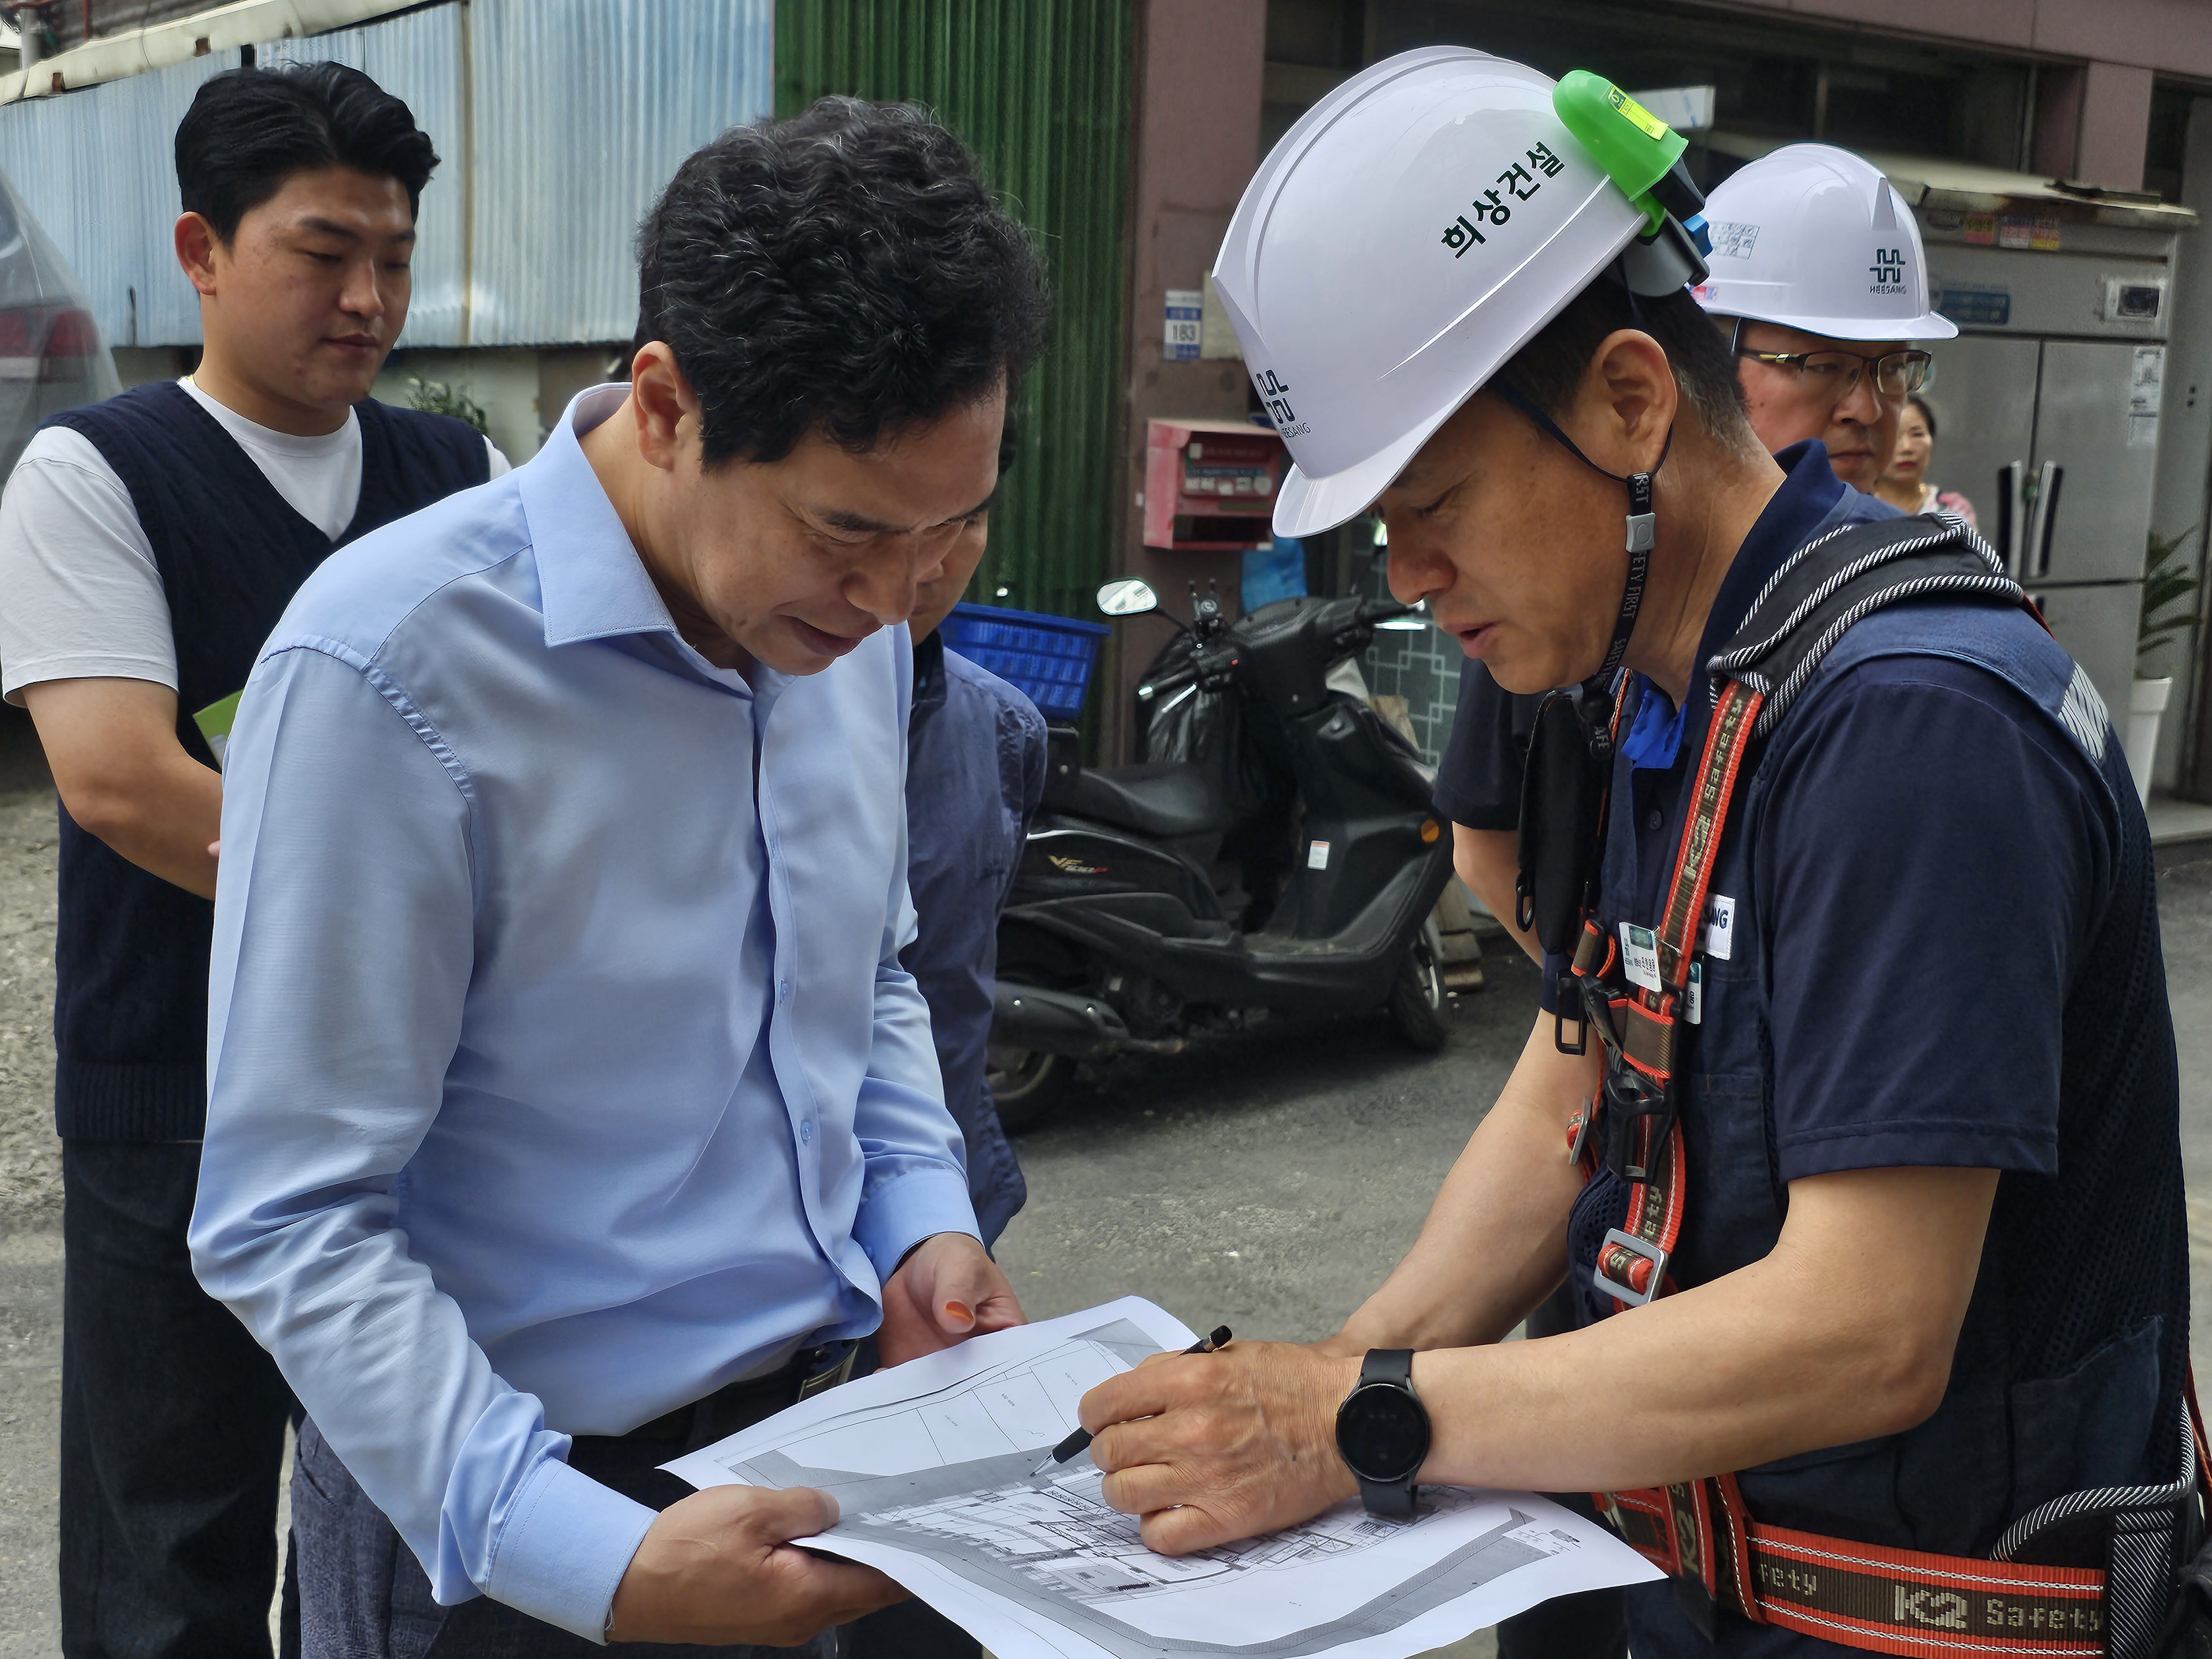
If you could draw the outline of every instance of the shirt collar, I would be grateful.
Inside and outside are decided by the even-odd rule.
[[[617,412],[629,389],[618,383],[586,388],[572,400],[541,452],[516,473],[538,568],[546,643],[550,647],[635,634],[677,635],[673,621],[581,447],[579,437]]]
[[[1686,732],[1702,732],[1712,695],[1705,665],[1728,646],[1765,584],[1783,562],[1810,539],[1842,499],[1846,487],[1833,475],[1824,444],[1813,439],[1785,448],[1774,457],[1785,473],[1784,480],[1747,534],[1722,581],[1701,635],[1686,704],[1678,711],[1646,678],[1623,750],[1633,767],[1665,767],[1674,764]]]

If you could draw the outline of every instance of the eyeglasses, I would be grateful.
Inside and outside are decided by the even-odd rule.
[[[1917,349],[1898,350],[1876,357],[1840,349],[1790,354],[1738,348],[1737,356],[1796,371],[1808,389],[1832,403],[1839,403],[1856,388],[1869,365],[1874,368],[1875,386],[1881,397],[1899,400],[1926,387],[1933,362],[1930,353]]]

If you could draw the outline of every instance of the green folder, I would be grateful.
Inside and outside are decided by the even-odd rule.
[[[207,742],[218,765],[223,762],[228,743],[242,697],[242,690],[194,714],[194,721]]]

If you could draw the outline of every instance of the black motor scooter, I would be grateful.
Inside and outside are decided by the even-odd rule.
[[[1047,787],[1001,920],[989,1081],[1002,1119],[1012,1128],[1036,1122],[1078,1063],[1125,1051],[1177,1052],[1199,1031],[1242,1030],[1272,1014],[1345,1014],[1386,1005],[1400,1036],[1417,1048],[1437,1048],[1447,1038],[1440,942],[1431,912],[1451,873],[1451,837],[1431,804],[1433,775],[1411,742],[1359,697],[1329,687],[1331,670],[1366,649],[1377,623],[1411,614],[1405,605],[1358,599],[1285,599],[1227,623],[1215,599],[1193,591],[1193,622],[1155,664],[1137,693],[1153,743],[1188,757],[1099,770],[1082,767],[1072,731],[1054,731]],[[1119,617],[1156,610],[1158,600],[1146,583],[1128,578],[1100,589],[1100,611]]]

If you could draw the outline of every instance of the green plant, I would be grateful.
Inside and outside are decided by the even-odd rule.
[[[416,376],[407,380],[409,404],[416,410],[451,416],[463,421],[489,438],[487,412],[460,386],[443,381],[426,381]]]
[[[2200,586],[2200,577],[2185,563],[2179,562],[2181,550],[2199,527],[2194,526],[2173,537],[2161,537],[2154,529],[2148,532],[2138,637],[2138,659],[2160,647],[2193,630],[2198,624],[2191,599]]]

